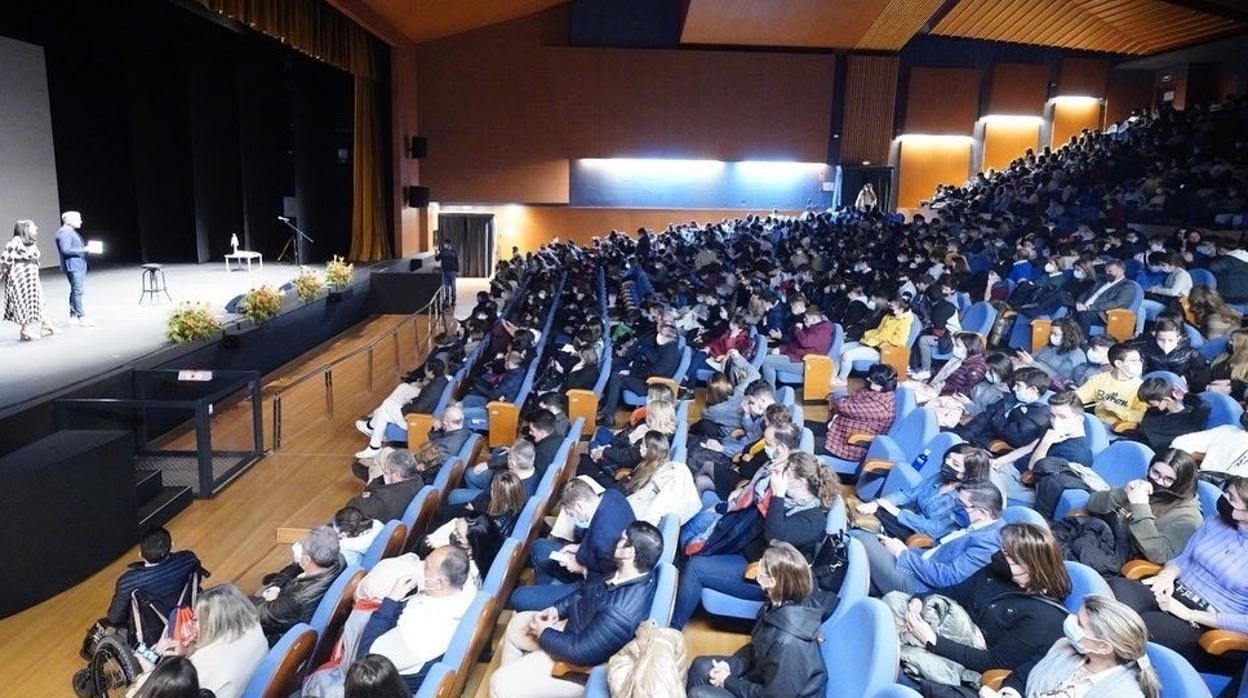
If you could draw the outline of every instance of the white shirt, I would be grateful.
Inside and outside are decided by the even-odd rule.
[[[1234,476],[1248,476],[1248,432],[1235,425],[1223,425],[1211,429],[1185,434],[1175,438],[1171,446],[1189,453],[1204,453],[1205,457],[1200,464],[1200,470],[1227,473]]]
[[[477,591],[475,585],[467,584],[459,593],[443,597],[434,597],[421,593],[408,600],[394,627],[377,638],[369,649],[370,653],[383,655],[394,663],[400,674],[414,674],[419,672],[427,662],[444,654],[460,622]]]
[[[219,698],[237,698],[241,696],[251,677],[268,652],[268,645],[260,625],[256,624],[234,641],[217,641],[196,649],[189,657],[198,674],[200,687],[211,690]]]

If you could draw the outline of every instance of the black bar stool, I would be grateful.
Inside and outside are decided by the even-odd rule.
[[[139,304],[143,304],[149,297],[153,300],[158,300],[160,294],[164,294],[166,298],[172,302],[172,297],[168,294],[164,271],[161,264],[154,263],[142,264],[142,291]]]

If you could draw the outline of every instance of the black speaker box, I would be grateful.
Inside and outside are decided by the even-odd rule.
[[[411,159],[424,159],[427,155],[427,138],[420,136],[412,136],[409,140],[408,154]]]
[[[416,208],[426,208],[429,203],[429,191],[428,187],[418,186],[408,186],[404,188],[406,202],[409,207]]]

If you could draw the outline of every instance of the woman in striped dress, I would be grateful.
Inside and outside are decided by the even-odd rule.
[[[0,279],[3,283],[5,298],[3,319],[21,325],[21,340],[26,341],[37,340],[43,335],[55,332],[46,319],[39,273],[40,254],[37,244],[37,228],[31,220],[18,220],[15,226],[13,237],[0,253]]]

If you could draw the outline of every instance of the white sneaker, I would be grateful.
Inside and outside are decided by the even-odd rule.
[[[94,321],[84,316],[82,316],[76,319],[75,324],[82,327],[91,327],[95,325]]]
[[[910,378],[917,381],[924,381],[928,379],[931,375],[930,371],[917,371],[915,372],[910,372],[909,375]]]
[[[368,425],[367,420],[359,419],[354,422],[356,428],[363,434],[370,437],[373,435],[373,430]]]
[[[380,453],[380,449],[376,449],[369,447],[354,454],[354,457],[358,459],[365,459],[374,457]]]

